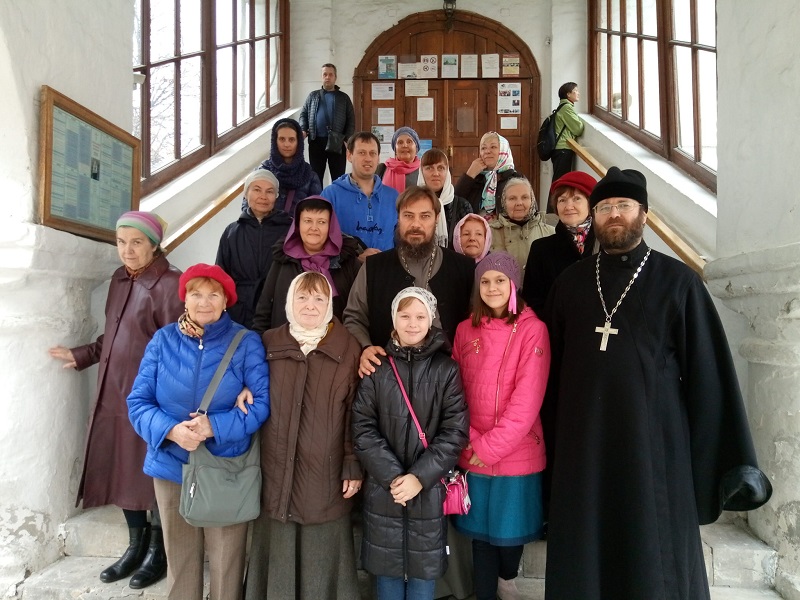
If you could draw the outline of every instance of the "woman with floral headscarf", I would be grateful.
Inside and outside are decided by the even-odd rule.
[[[479,157],[475,159],[465,173],[459,179],[455,187],[455,194],[465,198],[471,203],[474,212],[481,214],[488,220],[493,220],[497,214],[497,207],[507,180],[513,177],[523,177],[514,168],[513,158],[508,141],[502,136],[495,132],[487,132],[481,139]]]

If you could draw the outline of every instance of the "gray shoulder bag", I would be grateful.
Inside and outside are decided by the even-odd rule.
[[[196,450],[189,453],[189,462],[182,467],[182,485],[179,512],[190,525],[197,527],[219,527],[247,522],[259,517],[262,478],[260,464],[260,442],[259,431],[252,435],[249,449],[243,455],[228,458],[213,456],[202,442]],[[205,414],[237,347],[247,330],[241,329],[234,337],[220,363],[197,411],[201,414]]]

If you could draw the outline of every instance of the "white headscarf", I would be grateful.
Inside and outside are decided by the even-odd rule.
[[[327,279],[325,279],[327,289],[325,290],[328,296],[328,302],[325,314],[320,324],[316,327],[312,329],[308,329],[300,325],[295,318],[293,308],[295,290],[300,280],[313,272],[303,272],[292,280],[287,295],[285,308],[287,319],[289,323],[289,331],[292,336],[300,345],[301,351],[306,355],[317,347],[320,341],[324,338],[328,331],[328,325],[333,318],[332,291]]]
[[[436,243],[440,246],[444,248],[448,247],[448,229],[446,220],[445,207],[454,201],[454,187],[452,183],[451,173],[448,166],[443,187],[439,195],[440,207],[440,211],[436,221],[435,235]],[[421,186],[426,186],[423,174],[423,167],[419,171],[417,184]]]
[[[435,297],[431,292],[424,288],[411,286],[403,289],[396,295],[392,302],[391,307],[392,322],[394,326],[399,304],[404,298],[411,297],[417,299],[422,302],[426,309],[429,317],[428,328],[432,326],[437,307],[437,301]]]

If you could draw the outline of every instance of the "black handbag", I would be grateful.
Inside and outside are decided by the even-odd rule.
[[[195,527],[218,527],[248,522],[259,516],[262,479],[260,463],[260,438],[257,432],[251,436],[250,448],[243,454],[235,457],[218,457],[210,453],[202,442],[195,451],[189,452],[189,462],[182,467],[182,483],[179,512],[186,522]],[[206,391],[197,413],[205,414],[238,345],[247,330],[241,329],[231,342]]]
[[[336,132],[331,129],[332,120],[327,108],[327,105],[324,98],[324,93],[320,92],[320,106],[324,110],[328,124],[327,127],[327,140],[325,150],[327,152],[341,154],[343,150],[343,146],[345,141],[345,134]]]

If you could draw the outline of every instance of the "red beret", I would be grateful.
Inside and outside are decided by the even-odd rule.
[[[186,293],[186,287],[189,281],[195,278],[202,277],[206,277],[217,281],[222,287],[227,299],[226,307],[229,308],[235,304],[238,299],[234,280],[219,266],[200,263],[190,267],[180,276],[178,293],[181,301],[185,301]]]
[[[588,199],[598,181],[594,177],[587,173],[579,171],[573,171],[567,173],[552,183],[550,190],[551,196],[558,187],[571,187],[583,192]]]

